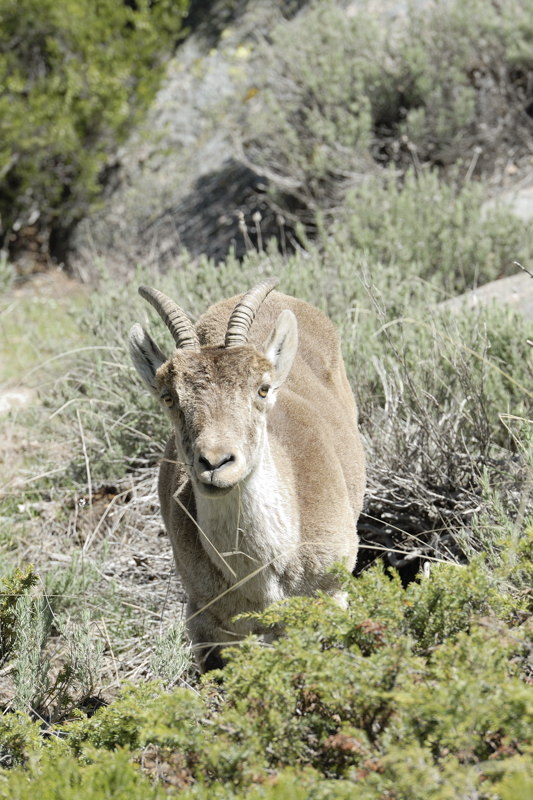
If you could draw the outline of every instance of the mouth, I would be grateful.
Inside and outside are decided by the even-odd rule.
[[[199,492],[205,496],[213,498],[217,497],[221,497],[231,492],[234,487],[233,485],[229,486],[218,486],[212,483],[205,483],[201,481],[196,481],[196,486]]]

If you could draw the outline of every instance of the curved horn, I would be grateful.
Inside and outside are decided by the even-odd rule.
[[[174,339],[177,348],[195,350],[200,350],[200,343],[196,332],[191,322],[184,312],[176,303],[163,293],[158,290],[145,286],[140,286],[138,290],[140,295],[152,305],[168,328]]]
[[[247,342],[250,328],[258,310],[268,294],[279,282],[277,278],[271,278],[261,282],[244,294],[233,310],[229,320],[225,337],[225,348],[246,344]]]

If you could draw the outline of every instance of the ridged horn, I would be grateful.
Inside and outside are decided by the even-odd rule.
[[[249,331],[253,321],[259,308],[269,293],[279,282],[277,278],[271,278],[261,282],[244,294],[233,310],[229,320],[225,337],[225,347],[228,348],[246,344],[248,340]]]
[[[182,309],[172,300],[168,296],[156,289],[145,286],[140,286],[138,290],[139,294],[148,302],[152,305],[168,328],[176,344],[176,347],[181,349],[200,350],[200,343],[196,332],[191,322]]]

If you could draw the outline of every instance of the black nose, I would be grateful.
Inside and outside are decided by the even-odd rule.
[[[226,464],[234,461],[236,457],[232,454],[224,454],[216,463],[212,463],[206,456],[202,455],[198,455],[198,462],[205,470],[210,471],[214,471]]]

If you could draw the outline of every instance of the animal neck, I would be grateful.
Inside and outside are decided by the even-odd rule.
[[[253,469],[247,477],[229,493],[219,498],[210,498],[195,492],[198,525],[201,530],[201,541],[208,555],[232,581],[239,580],[262,568],[267,574],[281,573],[293,555],[299,539],[299,520],[292,493],[292,476],[282,473],[272,451],[268,437],[265,431],[259,457]]]

